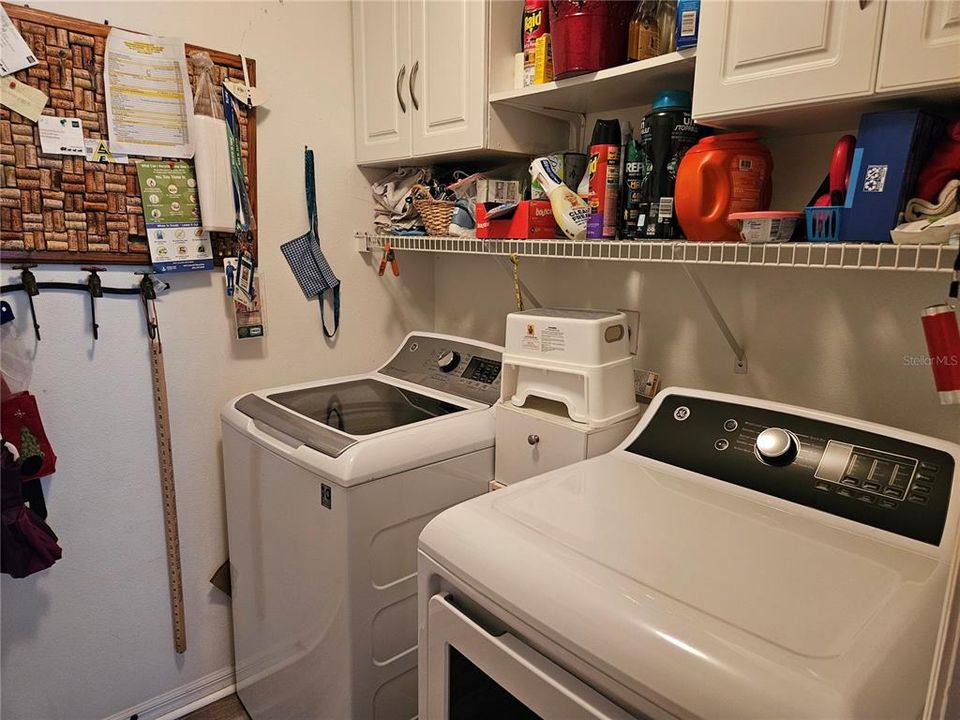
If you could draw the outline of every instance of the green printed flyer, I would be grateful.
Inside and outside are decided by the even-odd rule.
[[[137,168],[144,215],[153,267],[158,272],[170,272],[213,269],[213,258],[210,235],[202,227],[195,174],[192,161],[176,160],[138,161]]]

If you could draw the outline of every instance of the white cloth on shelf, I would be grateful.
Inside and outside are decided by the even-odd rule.
[[[430,174],[424,168],[402,167],[382,180],[373,184],[371,188],[375,204],[374,221],[377,233],[388,234],[395,229],[408,230],[423,224],[410,198],[412,189],[415,185],[427,182]]]
[[[921,198],[913,198],[907,202],[904,212],[905,221],[910,222],[926,219],[931,220],[949,215],[960,209],[960,198],[957,197],[960,190],[960,180],[954,179],[948,182],[940,192],[936,201],[932,203]]]

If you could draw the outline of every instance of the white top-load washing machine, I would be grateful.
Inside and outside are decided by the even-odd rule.
[[[918,718],[922,710],[958,527],[958,445],[865,422],[759,400],[674,388],[658,395],[635,430],[616,450],[461,504],[436,517],[420,536],[420,717],[434,719],[474,717],[611,718],[897,718]]]
[[[494,408],[499,396],[501,348],[467,339],[413,332],[384,366],[375,372],[253,392],[231,400],[221,411],[238,695],[253,719],[409,719],[417,713],[416,541],[421,530],[437,512],[486,491],[494,473]]]

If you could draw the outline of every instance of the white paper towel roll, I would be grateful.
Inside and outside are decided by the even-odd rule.
[[[194,135],[195,153],[194,160],[203,229],[210,231],[234,232],[236,224],[236,213],[234,203],[228,141],[224,120],[202,115],[194,115],[193,131]]]

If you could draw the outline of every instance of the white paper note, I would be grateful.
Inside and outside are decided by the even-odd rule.
[[[25,83],[21,83],[12,77],[6,77],[0,83],[0,104],[35,122],[39,119],[49,99],[45,93]]]
[[[82,121],[76,118],[64,118],[45,115],[38,118],[38,127],[42,153],[47,154],[85,156],[85,148],[82,127]]]
[[[192,158],[194,153],[190,122],[193,114],[193,99],[187,72],[184,44],[181,39],[141,35],[113,28],[107,39],[104,74],[109,144],[112,151],[127,154],[182,158]]]
[[[39,64],[34,54],[10,19],[4,8],[0,5],[0,76],[6,76],[18,71]]]

